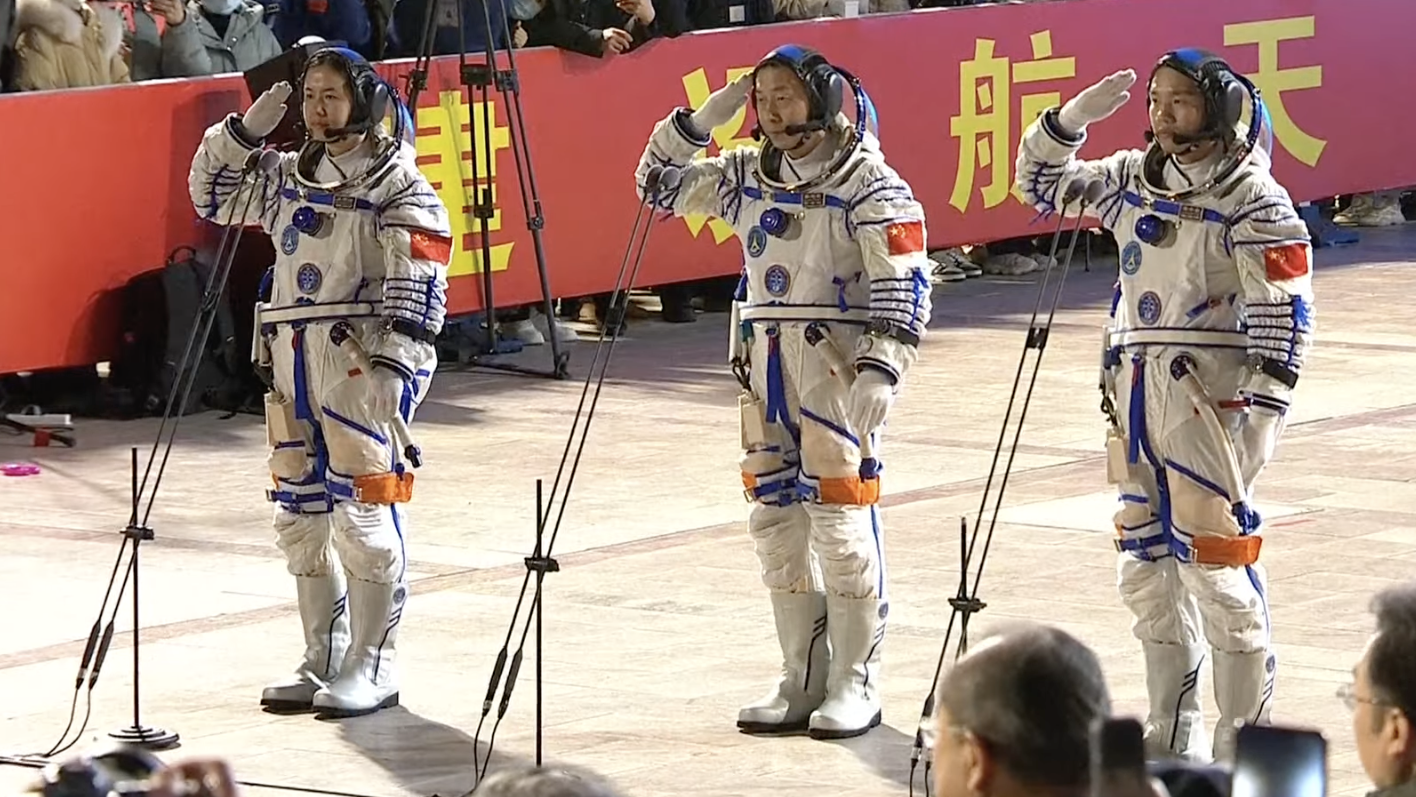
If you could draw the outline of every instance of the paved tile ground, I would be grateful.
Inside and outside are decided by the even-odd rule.
[[[933,334],[892,422],[885,504],[893,610],[884,663],[885,725],[866,737],[841,743],[751,738],[734,732],[735,708],[767,687],[778,667],[767,600],[757,580],[736,470],[735,386],[723,364],[725,316],[702,316],[694,326],[639,322],[618,346],[555,548],[564,570],[548,579],[544,707],[547,756],[600,769],[636,795],[864,796],[907,794],[909,746],[940,648],[958,575],[958,518],[975,514],[1036,290],[1026,277],[972,280],[938,289]],[[581,386],[485,372],[441,372],[418,424],[428,464],[419,474],[411,548],[413,593],[403,628],[403,707],[342,723],[264,715],[256,705],[261,686],[293,666],[301,643],[292,587],[267,525],[262,428],[254,416],[185,418],[151,521],[159,539],[143,548],[143,719],[182,733],[184,754],[224,754],[247,781],[377,795],[462,795],[470,786],[479,708],[524,575],[519,561],[532,545],[535,478],[553,479]],[[1278,721],[1322,728],[1330,739],[1333,794],[1361,794],[1364,785],[1336,688],[1345,680],[1371,624],[1365,606],[1372,590],[1416,574],[1416,408],[1408,389],[1416,343],[1405,298],[1416,291],[1416,229],[1367,232],[1358,247],[1319,251],[1320,341],[1302,384],[1296,417],[1258,496],[1271,523],[1266,549],[1279,656]],[[1115,266],[1100,263],[1089,273],[1074,270],[1051,338],[981,590],[988,607],[975,627],[1010,618],[1049,620],[1077,633],[1100,652],[1121,711],[1142,711],[1141,661],[1113,587],[1114,563],[1095,384],[1098,334]],[[5,555],[0,572],[10,599],[0,643],[0,753],[45,751],[64,728],[79,654],[97,612],[126,520],[129,446],[150,447],[156,422],[83,422],[79,449],[29,450],[18,439],[0,440],[0,459],[35,458],[42,476],[3,480]],[[130,722],[131,636],[126,602],[80,746]],[[496,742],[496,765],[528,760],[533,751],[534,696],[529,659]],[[574,376],[584,378],[594,346],[575,345]],[[33,773],[3,767],[0,783],[22,786]]]

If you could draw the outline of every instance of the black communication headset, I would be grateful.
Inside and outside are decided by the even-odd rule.
[[[757,64],[756,71],[768,65],[780,65],[791,69],[806,88],[809,106],[809,117],[806,123],[790,126],[784,131],[790,135],[798,135],[826,129],[841,110],[843,94],[849,89],[847,79],[818,52],[798,45],[784,45],[772,51]],[[754,125],[752,133],[754,139],[761,140],[761,125]]]
[[[387,113],[391,101],[390,88],[367,61],[357,53],[345,47],[328,47],[315,52],[306,63],[305,70],[317,65],[338,65],[348,81],[354,101],[354,105],[348,122],[344,127],[328,131],[328,135],[335,138],[346,135],[367,132],[379,123]]]
[[[1205,126],[1194,136],[1176,137],[1177,143],[1198,143],[1209,140],[1219,140],[1227,146],[1232,143],[1238,123],[1243,113],[1244,99],[1250,92],[1226,60],[1213,53],[1197,48],[1184,48],[1167,53],[1160,58],[1152,72],[1151,82],[1156,71],[1165,66],[1180,72],[1196,82],[1205,104]],[[1147,140],[1154,138],[1148,131]]]

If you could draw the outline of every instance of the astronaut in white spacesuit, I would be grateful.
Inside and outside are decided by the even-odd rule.
[[[1121,493],[1116,517],[1119,592],[1134,616],[1133,631],[1144,649],[1150,710],[1145,732],[1149,755],[1199,760],[1231,756],[1237,723],[1268,724],[1275,668],[1264,569],[1258,562],[1260,518],[1251,506],[1254,481],[1273,456],[1314,330],[1310,237],[1287,192],[1270,175],[1271,128],[1257,89],[1219,57],[1188,48],[1164,55],[1147,81],[1151,145],[1088,162],[1076,158],[1089,125],[1109,117],[1127,101],[1136,73],[1120,71],[1043,114],[1022,136],[1017,164],[1018,184],[1038,210],[1076,215],[1077,207],[1059,207],[1070,185],[1099,178],[1105,182],[1104,197],[1088,209],[1115,235],[1120,251],[1120,270],[1103,356],[1103,404],[1111,423],[1107,444],[1109,476]],[[1220,715],[1212,746],[1207,744],[1198,689],[1207,643],[1211,651],[1215,696]]]
[[[265,688],[261,703],[273,711],[315,710],[320,716],[353,716],[398,704],[395,641],[406,598],[406,517],[397,505],[411,500],[413,477],[391,430],[396,413],[407,422],[426,394],[437,361],[433,342],[444,321],[446,277],[452,242],[447,210],[415,164],[410,120],[397,94],[360,55],[333,46],[310,56],[301,81],[303,117],[310,136],[297,153],[286,153],[266,172],[251,169],[263,141],[283,119],[292,86],[280,82],[262,94],[243,115],[232,114],[206,130],[188,177],[192,201],[202,218],[224,225],[260,224],[277,246],[269,301],[259,304],[254,357],[273,377],[266,404],[275,531],[296,583],[306,654],[292,679]],[[367,373],[330,336],[342,321],[373,364]],[[390,111],[395,117],[392,136],[380,125]]]
[[[731,330],[730,358],[741,385],[742,478],[752,507],[748,524],[771,600],[784,662],[781,680],[763,700],[741,708],[737,725],[746,733],[806,731],[818,739],[860,736],[880,723],[879,665],[888,609],[879,500],[878,434],[918,350],[931,310],[923,210],[907,184],[886,164],[875,137],[867,128],[875,112],[859,81],[809,49],[785,45],[765,57],[755,69],[713,94],[697,110],[677,109],[655,126],[636,173],[640,195],[675,215],[708,214],[730,223],[743,243],[745,263]],[[752,95],[761,146],[743,146],[710,158],[693,160],[711,141],[711,133],[741,112]],[[855,124],[840,110],[847,91],[855,99]]]

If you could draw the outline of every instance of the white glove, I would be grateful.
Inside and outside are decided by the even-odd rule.
[[[881,426],[893,404],[896,392],[889,376],[875,368],[866,368],[856,376],[851,388],[848,414],[852,430],[862,439],[867,437]]]
[[[1238,442],[1243,447],[1238,453],[1239,465],[1246,488],[1253,484],[1262,470],[1273,458],[1283,426],[1282,420],[1279,415],[1271,410],[1251,407],[1247,415],[1240,425]]]
[[[728,123],[745,105],[754,84],[753,72],[746,72],[724,87],[712,93],[697,110],[692,113],[691,120],[697,131],[709,135],[712,130]]]
[[[283,119],[287,111],[286,101],[292,92],[292,87],[288,82],[282,81],[273,85],[260,95],[247,110],[242,117],[242,126],[246,133],[257,139],[264,139],[273,132]]]
[[[1130,99],[1130,88],[1138,78],[1133,70],[1127,69],[1113,74],[1084,90],[1063,105],[1057,119],[1058,124],[1068,133],[1079,135],[1088,125],[1108,118]]]
[[[368,399],[369,412],[372,419],[380,422],[391,423],[395,417],[399,416],[406,383],[400,374],[390,368],[375,365],[370,376],[370,384],[371,394]]]

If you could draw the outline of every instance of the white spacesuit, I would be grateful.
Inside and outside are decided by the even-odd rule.
[[[314,710],[325,716],[350,716],[398,704],[395,641],[406,598],[406,516],[396,505],[411,500],[413,477],[390,428],[396,412],[408,421],[427,392],[437,360],[432,342],[443,324],[447,268],[452,244],[447,210],[415,165],[415,151],[401,134],[407,122],[396,94],[357,53],[331,47],[310,57],[303,77],[307,125],[318,93],[309,87],[318,64],[342,71],[353,98],[348,122],[278,158],[278,166],[243,182],[243,164],[253,163],[260,142],[283,118],[290,85],[280,83],[259,97],[243,117],[233,114],[206,130],[188,179],[193,203],[203,218],[225,226],[258,222],[276,246],[269,301],[257,305],[256,360],[274,376],[266,405],[276,540],[295,579],[307,650],[293,679],[266,688],[261,703],[274,711]],[[330,335],[342,321],[374,364],[365,374]],[[323,142],[351,135],[360,139],[352,149],[331,156]],[[390,105],[400,120],[392,137],[378,127]]]
[[[810,50],[788,45],[771,53],[751,72],[713,95],[696,111],[679,108],[655,126],[636,173],[640,194],[675,215],[708,214],[730,223],[743,243],[745,266],[734,310],[730,358],[741,384],[742,476],[751,508],[749,528],[770,594],[784,663],[781,681],[763,700],[742,708],[737,725],[748,733],[807,729],[816,739],[858,736],[880,723],[879,664],[888,608],[879,499],[878,431],[911,364],[931,313],[923,211],[908,185],[886,164],[876,139],[865,127],[873,111],[858,81]],[[787,68],[806,90],[811,116],[784,136],[823,135],[821,144],[797,159],[766,142],[695,161],[693,156],[709,144],[711,131],[734,118],[769,64]],[[852,126],[839,109],[846,89],[856,96],[857,125]],[[649,186],[665,168],[682,178]]]
[[[1064,192],[1077,181],[1104,180],[1105,195],[1089,209],[1117,238],[1121,267],[1105,342],[1102,384],[1111,427],[1107,445],[1109,474],[1120,490],[1118,590],[1134,616],[1133,631],[1144,647],[1150,710],[1146,731],[1149,754],[1197,760],[1230,756],[1237,723],[1268,723],[1275,670],[1264,568],[1258,563],[1260,519],[1250,506],[1254,481],[1274,452],[1314,328],[1310,240],[1289,196],[1270,174],[1268,122],[1258,91],[1219,58],[1199,50],[1180,50],[1163,56],[1150,77],[1151,145],[1146,151],[1126,150],[1093,162],[1076,159],[1088,125],[1108,117],[1126,101],[1136,77],[1130,70],[1112,75],[1034,122],[1023,134],[1017,164],[1017,181],[1031,203],[1044,212],[1059,212]],[[1206,639],[1211,650],[1215,695],[1220,714],[1212,750],[1206,741],[1198,689]],[[1187,132],[1176,123],[1188,101],[1203,126]],[[1162,79],[1179,87],[1176,94],[1157,90]]]

